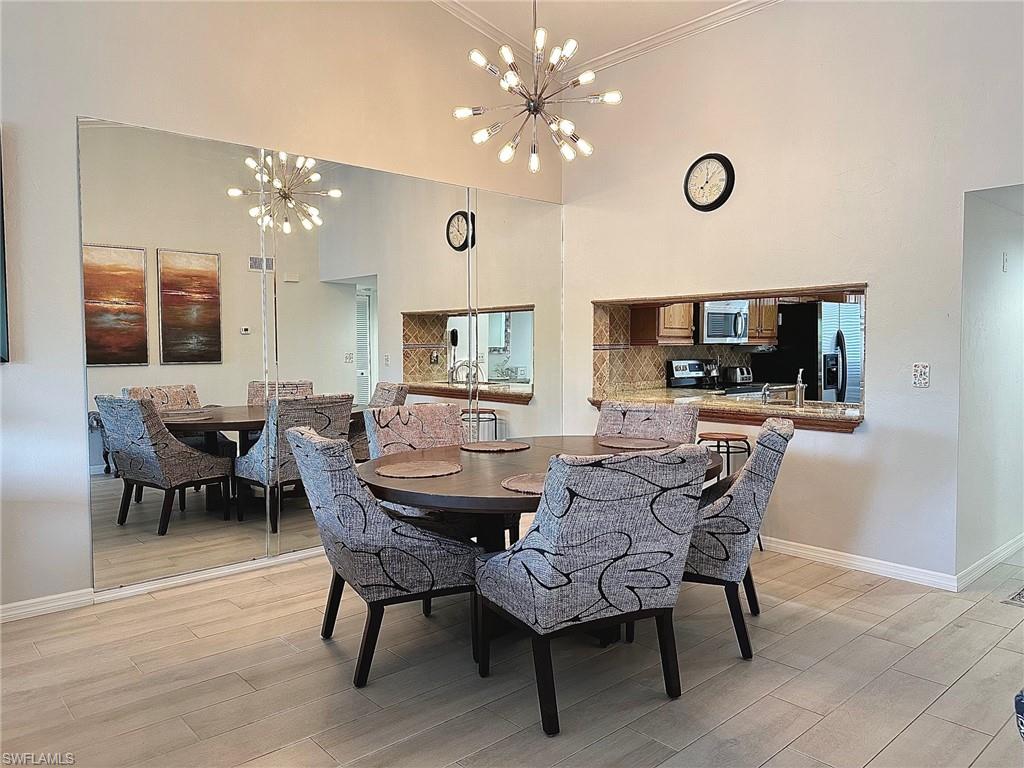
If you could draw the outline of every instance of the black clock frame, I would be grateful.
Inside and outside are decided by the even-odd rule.
[[[446,239],[450,247],[457,252],[461,252],[472,246],[475,247],[476,243],[476,220],[475,213],[470,213],[464,210],[458,210],[451,215],[447,221],[445,227],[445,233]],[[452,221],[457,217],[461,217],[465,218],[468,224],[468,231],[466,240],[459,246],[454,245],[450,238],[450,228]]]
[[[688,203],[696,210],[703,212],[713,211],[722,206],[730,197],[734,187],[735,179],[735,172],[731,161],[721,153],[707,153],[696,159],[689,167],[684,177],[683,188],[684,195]],[[724,190],[717,199],[707,204],[699,204],[690,197],[689,190],[689,180],[696,167],[702,162],[709,159],[716,160],[721,163],[726,172],[726,181]]]

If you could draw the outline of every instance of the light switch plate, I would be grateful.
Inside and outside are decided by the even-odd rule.
[[[1008,270],[1008,255],[1006,251],[1002,251],[1002,272],[1007,274]]]
[[[930,386],[930,364],[925,362],[915,362],[912,369],[913,387],[918,388],[926,388]]]
[[[391,358],[390,354],[384,354],[384,365],[386,366],[390,366],[391,364]]]

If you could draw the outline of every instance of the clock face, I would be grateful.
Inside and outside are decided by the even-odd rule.
[[[450,247],[457,251],[464,251],[470,246],[470,217],[466,211],[455,211],[448,220],[446,227],[446,236]],[[475,231],[471,240],[475,243]],[[475,223],[475,215],[471,218]]]
[[[695,161],[688,170],[683,184],[684,195],[691,206],[700,211],[709,211],[720,207],[730,196],[734,183],[734,171],[731,162],[723,155],[714,153],[705,155]]]

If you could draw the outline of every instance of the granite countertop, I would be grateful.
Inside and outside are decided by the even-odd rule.
[[[533,385],[528,383],[479,383],[480,399],[486,401],[526,404],[533,399]],[[416,394],[443,397],[466,399],[466,388],[465,384],[451,386],[445,382],[405,382],[411,394]]]
[[[674,388],[627,390],[607,395],[609,399],[643,403],[689,403],[699,406],[701,420],[729,423],[758,424],[771,416],[792,419],[797,427],[828,431],[851,432],[864,421],[863,406],[819,401],[807,401],[803,407],[797,407],[789,400],[770,400],[766,406],[758,399],[736,399],[705,391]],[[602,398],[592,397],[591,402],[599,407]]]

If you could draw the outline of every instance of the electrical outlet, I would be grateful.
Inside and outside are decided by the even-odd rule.
[[[429,357],[430,364],[435,365],[439,364],[440,360],[440,353],[436,350],[431,350]]]
[[[354,352],[347,352],[344,356],[344,362],[347,364],[354,364]]]
[[[391,358],[390,354],[384,354],[384,366],[389,367],[391,364]]]
[[[251,334],[251,330],[249,326],[241,326],[240,329],[240,335],[249,335]]]
[[[930,364],[925,362],[917,362],[913,364],[912,373],[913,388],[928,388],[930,385]]]

